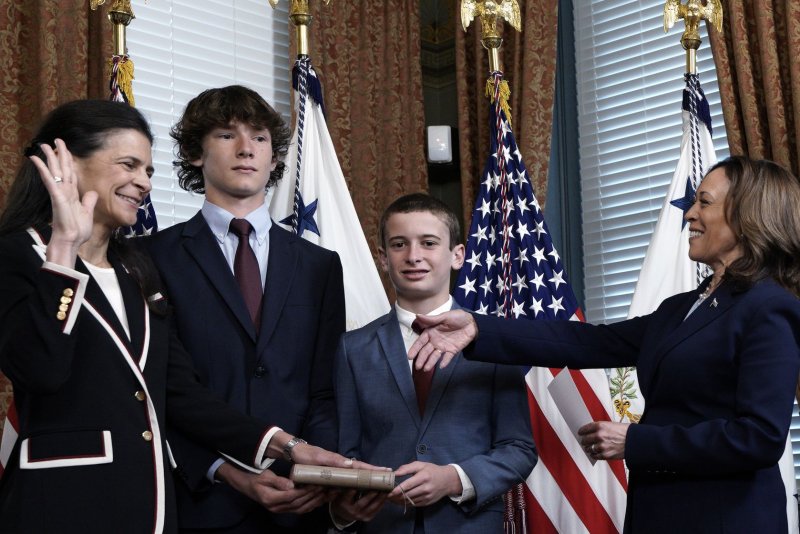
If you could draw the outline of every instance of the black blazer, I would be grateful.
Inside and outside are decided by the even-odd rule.
[[[0,303],[0,366],[13,383],[21,433],[0,486],[0,529],[4,532],[168,532],[177,530],[172,478],[166,473],[170,460],[165,435],[168,424],[251,465],[258,465],[266,447],[264,424],[239,415],[197,383],[188,357],[179,344],[167,316],[154,313],[147,307],[138,286],[115,256],[109,257],[119,280],[132,336],[128,337],[102,291],[79,259],[75,268],[86,276],[77,276],[70,270],[43,263],[45,248],[35,231],[0,237],[0,277],[5,291]],[[58,314],[62,302],[66,312]]]
[[[310,243],[273,224],[269,233],[269,258],[262,308],[260,332],[257,336],[236,280],[202,214],[198,212],[191,220],[164,230],[148,239],[148,245],[164,282],[174,310],[179,337],[189,353],[202,383],[218,394],[237,410],[263,419],[328,450],[335,450],[337,441],[336,415],[333,391],[333,360],[338,340],[344,330],[345,314],[342,268],[337,254]],[[269,515],[252,501],[221,483],[210,487],[206,479],[208,469],[220,454],[176,435],[173,448],[183,468],[185,484],[179,484],[177,489],[181,526],[191,528],[223,528],[238,524],[247,514],[262,513],[261,523],[297,527],[298,515]],[[288,465],[279,461],[272,468],[286,476]],[[321,519],[327,523],[327,513]]]
[[[787,532],[786,495],[777,463],[784,452],[800,365],[800,300],[770,280],[760,282],[748,290],[737,290],[725,282],[685,320],[686,314],[708,283],[708,279],[698,290],[667,298],[653,314],[602,326],[562,321],[497,321],[476,315],[479,332],[476,342],[464,352],[467,357],[490,361],[556,367],[566,365],[577,368],[636,366],[646,407],[640,423],[629,427],[624,456],[630,475],[625,531],[641,533],[712,532],[736,533]]]

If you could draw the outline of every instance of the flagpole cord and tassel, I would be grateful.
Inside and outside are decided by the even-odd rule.
[[[307,90],[308,76],[310,61],[307,55],[299,55],[294,68],[297,82],[295,86],[299,93],[298,120],[297,151],[297,161],[295,177],[295,185],[294,204],[292,224],[292,229],[295,234],[297,233],[300,214],[299,209],[301,190],[301,179],[303,144],[305,124],[305,111],[307,103]]]
[[[297,59],[293,68],[293,87],[298,93],[299,100],[297,112],[298,116],[297,149],[293,211],[291,225],[293,233],[297,234],[300,223],[301,187],[303,147],[307,101],[309,94],[309,75],[312,69],[309,53],[309,37],[308,28],[313,18],[310,13],[308,0],[291,0],[289,17],[296,30]],[[322,106],[321,89],[312,90],[312,98]],[[277,6],[278,0],[268,0],[273,9]],[[330,0],[323,0],[325,4],[329,4]]]
[[[502,79],[502,72],[499,73],[501,77],[499,84],[499,91],[497,95],[495,95],[495,91],[497,83],[493,72],[486,82],[486,88],[485,93],[486,97],[498,102],[505,115],[509,125],[512,126],[511,113],[509,101],[510,99],[510,89],[507,81]]]
[[[504,297],[502,312],[504,317],[509,318],[512,302],[511,257],[510,242],[512,230],[508,222],[509,206],[509,193],[510,189],[505,164],[506,160],[503,121],[504,116],[510,128],[511,118],[509,102],[511,89],[503,77],[499,53],[503,40],[498,27],[498,19],[506,19],[514,29],[521,32],[521,22],[520,9],[517,0],[481,0],[462,0],[461,7],[462,26],[465,32],[474,18],[479,16],[481,24],[481,42],[488,54],[490,75],[486,83],[486,96],[490,98],[495,107],[496,127],[496,156],[499,173],[496,179],[501,191],[503,221],[502,226],[502,259],[503,273],[500,292]],[[526,534],[525,499],[521,483],[507,492],[504,497],[505,502],[504,529],[506,534]]]
[[[126,35],[126,28],[135,17],[130,0],[116,0],[109,9],[108,17],[113,26],[113,53],[108,62],[110,100],[127,103],[135,108],[135,100],[133,96],[132,84],[134,77],[134,64],[127,54]],[[90,0],[90,8],[94,10],[106,0]]]
[[[701,157],[699,134],[700,123],[699,114],[700,101],[703,96],[697,72],[697,52],[702,41],[699,32],[700,23],[705,20],[719,32],[722,31],[723,17],[723,12],[720,0],[709,0],[704,6],[700,0],[689,0],[685,5],[679,0],[667,0],[664,7],[664,28],[665,34],[678,20],[683,19],[685,24],[685,29],[681,37],[681,43],[686,53],[686,80],[688,97],[691,155],[692,153],[692,165],[690,179],[695,191],[703,177],[704,166]],[[698,285],[711,273],[708,267],[698,262],[696,266],[696,278]]]

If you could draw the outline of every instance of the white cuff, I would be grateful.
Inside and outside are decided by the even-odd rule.
[[[475,498],[476,493],[473,485],[470,479],[461,467],[456,464],[447,464],[455,468],[461,482],[462,488],[462,494],[455,496],[450,496],[450,499],[457,504],[461,504]]]
[[[253,461],[253,465],[247,465],[228,455],[220,451],[220,453],[225,459],[247,471],[254,473],[259,474],[268,468],[275,460],[267,457],[268,444],[275,435],[283,429],[273,425],[263,436],[258,447]]]
[[[222,458],[218,458],[215,462],[214,461],[207,471],[206,478],[213,484],[221,482],[215,478],[216,473],[221,466],[226,460]]]

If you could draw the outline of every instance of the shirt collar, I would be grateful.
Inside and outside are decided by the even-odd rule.
[[[216,239],[221,243],[226,239],[229,231],[230,222],[235,216],[226,210],[205,199],[201,210],[203,216]],[[266,202],[243,217],[253,226],[258,244],[263,244],[272,225],[272,223]]]
[[[395,308],[398,320],[400,324],[410,330],[413,322],[416,318],[416,314],[401,307],[395,301]],[[434,316],[452,310],[453,301],[452,296],[449,296],[447,302],[428,313],[423,315]]]

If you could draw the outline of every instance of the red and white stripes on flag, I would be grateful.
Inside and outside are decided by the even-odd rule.
[[[482,175],[468,236],[465,265],[460,272],[453,295],[460,305],[477,313],[534,320],[584,320],[568,281],[563,264],[553,244],[504,110],[501,94],[508,94],[501,72],[494,72],[490,81],[491,97],[490,112],[491,150]],[[618,461],[590,463],[576,438],[570,431],[547,387],[559,370],[532,368],[527,375],[531,421],[540,460],[525,484],[526,522],[528,532],[539,534],[549,532],[606,534],[621,531],[624,519],[627,483],[623,463]],[[587,407],[594,420],[610,420],[611,400],[605,370],[570,371],[582,396],[573,400]]]
[[[600,461],[592,465],[567,425],[547,387],[561,369],[532,368],[526,377],[534,436],[539,454],[539,461],[526,482],[530,494],[528,500],[529,533],[610,533],[622,531],[625,512],[627,481],[623,464],[619,461],[609,462]],[[607,378],[602,370],[569,371],[593,420],[610,420],[608,408],[610,403]]]

